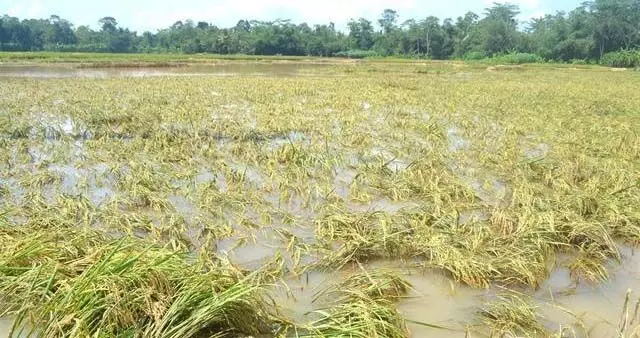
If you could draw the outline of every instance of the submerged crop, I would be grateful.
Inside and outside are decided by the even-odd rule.
[[[540,292],[557,271],[565,271],[574,288],[603,286],[640,240],[640,114],[640,99],[633,74],[597,68],[574,70],[540,66],[491,72],[462,64],[437,64],[438,74],[420,71],[432,64],[364,64],[310,67],[303,76],[280,77],[267,75],[75,78],[3,78],[0,88],[0,200],[3,218],[0,263],[1,316],[13,319],[15,329],[43,336],[116,336],[193,337],[212,335],[410,336],[419,327],[430,328],[429,335],[500,334],[550,335],[570,331],[586,337],[593,323],[540,316]],[[421,274],[443,275],[452,290],[487,290],[486,300],[473,306],[472,316],[452,325],[433,322],[427,317],[407,317],[400,309],[413,298]],[[639,322],[633,319],[633,297],[625,306],[624,335],[632,338]],[[616,314],[600,332],[616,335],[621,327]],[[287,297],[308,297],[287,303],[277,297],[284,284]],[[308,279],[316,273],[328,279],[312,288]],[[553,304],[567,295],[551,290]],[[501,297],[505,288],[519,294]],[[614,295],[621,305],[627,295]],[[459,72],[473,74],[460,81]]]

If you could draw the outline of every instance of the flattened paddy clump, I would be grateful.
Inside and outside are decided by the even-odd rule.
[[[377,337],[553,336],[558,337],[637,337],[640,332],[640,260],[634,250],[640,242],[640,114],[601,114],[602,109],[640,112],[640,96],[634,74],[606,72],[599,68],[563,72],[551,67],[522,68],[519,72],[488,72],[459,63],[451,71],[465,70],[464,78],[415,71],[414,64],[366,64],[305,67],[304,75],[273,73],[263,64],[258,74],[227,66],[223,77],[205,71],[178,68],[142,77],[113,69],[97,77],[94,70],[70,69],[61,76],[25,76],[8,69],[0,79],[0,326],[0,335],[46,337],[246,337],[250,336]],[[46,67],[38,66],[38,74],[46,74]]]

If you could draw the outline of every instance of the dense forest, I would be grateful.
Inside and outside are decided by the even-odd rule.
[[[338,30],[333,23],[322,25],[295,24],[288,20],[279,20],[270,22],[241,20],[233,27],[221,28],[209,22],[178,21],[168,28],[140,34],[120,26],[114,17],[105,17],[99,20],[99,30],[94,30],[87,26],[75,26],[70,22],[54,15],[47,19],[20,19],[5,15],[0,18],[0,51],[57,51],[158,53],[163,52],[232,54],[340,56],[360,57],[369,56],[405,56],[438,59],[462,58],[473,59],[513,53],[527,53],[541,59],[562,61],[583,60],[600,60],[609,52],[625,51],[634,55],[639,53],[628,51],[640,48],[640,0],[596,0],[584,3],[568,13],[560,12],[524,22],[518,22],[519,9],[517,5],[495,3],[481,14],[469,12],[455,19],[441,19],[433,16],[399,22],[397,11],[386,9],[375,23],[363,18],[351,19],[345,32]]]

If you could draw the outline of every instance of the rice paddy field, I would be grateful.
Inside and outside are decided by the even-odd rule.
[[[0,335],[14,337],[598,337],[640,337],[640,256],[635,253],[640,237],[640,73],[598,67],[502,66],[456,63],[319,63],[299,62],[260,63],[244,61],[157,68],[80,67],[76,64],[0,64]]]

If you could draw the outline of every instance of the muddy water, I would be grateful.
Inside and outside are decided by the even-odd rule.
[[[25,328],[22,333],[18,332],[13,332],[15,333],[11,336],[8,335],[11,333],[12,324],[14,323],[11,320],[7,319],[0,318],[0,337],[5,338],[5,337],[9,338],[19,338],[28,337],[28,332],[29,328]],[[15,330],[20,331],[20,329]]]
[[[627,289],[632,288],[640,295],[640,257],[627,248],[623,250],[624,261],[621,266],[611,266],[611,280],[598,287],[573,284],[566,268],[558,268],[539,290],[528,292],[533,296],[545,323],[550,330],[557,331],[560,326],[572,328],[578,337],[614,337]],[[399,310],[408,318],[413,337],[464,337],[467,325],[477,322],[477,313],[485,303],[495,298],[497,290],[480,290],[457,285],[445,276],[432,272],[424,272],[409,268],[397,269],[415,287],[408,298],[399,304]],[[34,77],[39,78],[79,77],[210,76],[257,75],[286,76],[310,74],[317,65],[291,65],[234,64],[217,66],[198,66],[171,69],[80,69],[64,66],[0,66],[0,76]],[[249,269],[256,269],[279,253],[289,259],[286,247],[287,238],[270,227],[221,240],[218,244],[219,253],[226,255],[232,262]],[[350,271],[341,271],[333,273],[314,272],[286,279],[274,293],[278,304],[285,308],[284,312],[301,323],[309,319],[304,314],[323,306],[313,301],[316,292],[322,287],[344,276]],[[118,192],[116,178],[105,178],[102,183],[91,176],[85,183],[82,178],[93,172],[95,176],[106,176],[107,166],[82,169],[71,163],[48,164],[46,169],[60,177],[60,190],[68,195],[81,195],[83,187],[87,189],[94,204],[102,205]],[[368,203],[357,203],[349,200],[349,190],[356,180],[362,164],[360,157],[346,153],[345,167],[336,167],[332,180],[333,192],[344,200],[349,211],[360,213],[378,212],[395,213],[418,206],[415,202],[376,197]],[[487,206],[499,206],[509,201],[510,187],[471,160],[467,162],[452,162],[450,168]],[[43,126],[45,140],[57,143],[60,135],[72,136],[91,135],[69,117],[58,118],[47,116],[37,121]],[[268,190],[272,178],[259,166],[239,161],[227,163],[230,172],[241,177],[250,190]],[[373,148],[368,155],[385,164],[389,172],[399,176],[410,169],[411,159],[382,148]],[[265,196],[265,200],[273,205],[273,211],[288,211],[306,221],[314,219],[313,213],[305,211],[302,200],[281,201],[278,189],[272,196]],[[264,141],[264,146],[271,151],[290,144],[309,146],[312,135],[297,130],[287,134]],[[471,142],[465,138],[462,128],[450,125],[446,130],[449,152],[462,155],[470,149]],[[193,220],[200,210],[185,196],[171,195],[168,202],[184,219]],[[220,172],[203,169],[194,179],[196,184],[213,183],[220,192],[227,192],[229,188],[226,176]],[[214,116],[218,120],[239,119],[224,111],[243,111],[248,128],[255,129],[257,122],[249,107],[240,103],[221,107],[221,111]],[[529,145],[523,145],[523,155],[530,159],[544,157],[552,147],[532,139]],[[283,225],[277,230],[287,230],[306,243],[313,243],[315,237],[312,227],[288,228]],[[5,186],[16,201],[25,193],[14,178],[0,178],[0,185]],[[460,213],[459,223],[487,220],[489,215],[481,210],[470,210]],[[47,151],[31,147],[28,152],[34,163],[47,163]],[[0,320],[0,337],[7,335],[10,321]],[[82,159],[82,143],[74,147],[71,159]],[[414,322],[423,322],[448,328],[444,330],[425,327]],[[370,103],[362,102],[361,106],[364,111],[376,110]],[[223,138],[218,146],[223,147],[232,141]],[[389,262],[384,267],[398,267],[399,262]],[[429,115],[420,113],[425,122],[431,119]],[[342,126],[337,122],[336,133],[342,133]]]
[[[11,324],[12,324],[10,320],[2,319],[0,319],[0,337],[9,337],[9,335],[11,328]]]
[[[454,283],[446,277],[438,273],[428,272],[422,273],[416,272],[405,277],[412,284],[413,289],[408,298],[399,304],[399,309],[408,321],[408,325],[413,337],[465,337],[465,327],[475,320],[477,311],[495,294],[490,290],[474,289],[458,285]],[[447,329],[437,329],[416,323],[419,322],[443,327]]]
[[[324,69],[332,65],[326,64],[278,63],[271,64],[265,63],[233,63],[213,65],[195,65],[180,67],[165,67],[161,68],[145,67],[138,67],[80,68],[75,65],[17,65],[8,64],[0,65],[0,77],[48,78],[102,78],[125,77],[169,77],[192,76],[237,76],[241,75],[264,76],[301,76],[314,74],[315,71]]]
[[[627,247],[623,247],[622,252],[623,259],[622,265],[611,265],[611,279],[599,286],[576,284],[570,279],[568,269],[560,268],[554,271],[546,282],[536,291],[527,291],[532,297],[540,315],[542,323],[553,333],[558,333],[564,327],[566,333],[570,332],[568,336],[585,337],[616,337],[627,291],[635,291],[632,295],[628,311],[633,313],[633,309],[640,296],[640,254]],[[409,321],[409,326],[414,337],[465,337],[467,325],[478,324],[477,312],[488,302],[492,300],[500,290],[479,290],[457,285],[444,276],[432,273],[407,275],[407,279],[413,284],[414,290],[408,299],[402,302],[399,308]],[[435,329],[416,324],[410,321],[423,322],[448,328],[449,330]]]
[[[281,245],[274,244],[281,241],[275,233],[264,230],[258,232],[252,236],[245,236],[241,238],[229,238],[221,240],[218,244],[218,249],[221,254],[225,255],[234,263],[246,268],[258,268],[276,255],[276,253],[285,251]]]
[[[545,318],[551,329],[558,330],[558,323],[575,326],[578,336],[603,337],[615,337],[623,311],[624,302],[628,290],[633,291],[629,307],[630,316],[640,296],[640,252],[635,252],[629,247],[621,247],[622,264],[610,266],[610,280],[597,287],[591,287],[587,285],[575,285],[572,281],[566,268],[556,270],[542,287],[535,293],[535,297],[539,304],[541,313]],[[573,314],[568,314],[564,309]]]
[[[551,333],[559,333],[563,327],[566,337],[612,337],[616,336],[626,294],[629,289],[636,290],[631,299],[629,312],[633,313],[633,308],[640,296],[640,254],[634,254],[630,248],[623,248],[623,264],[611,267],[611,280],[599,286],[576,284],[570,280],[567,268],[560,268],[554,271],[548,280],[539,290],[522,291],[531,296],[533,305],[537,307],[541,323],[545,325]],[[405,299],[400,302],[399,310],[407,320],[412,337],[456,337],[483,336],[487,334],[479,320],[478,313],[486,304],[496,299],[497,294],[506,292],[500,288],[476,289],[459,285],[441,273],[412,268],[408,262],[386,261],[368,264],[365,269],[383,268],[395,271],[411,283],[413,289]],[[298,322],[304,323],[314,319],[308,315],[311,311],[324,308],[328,305],[316,299],[316,294],[329,284],[354,272],[359,268],[348,268],[336,273],[311,272],[287,278],[280,284],[274,287],[272,294],[276,302],[284,308],[284,313]],[[425,323],[431,326],[419,324]]]

